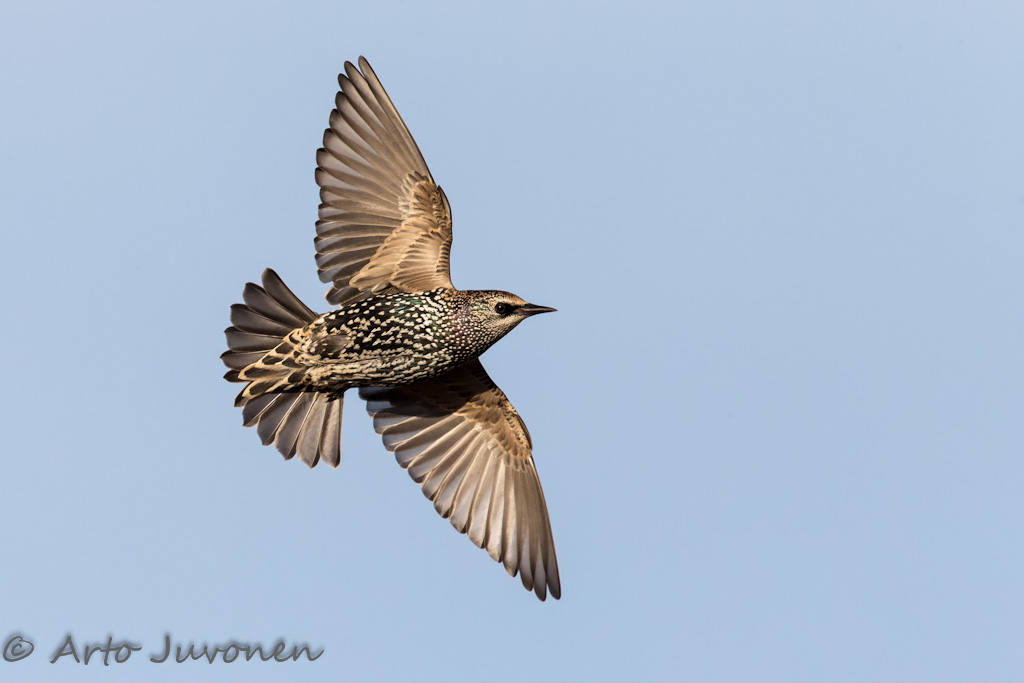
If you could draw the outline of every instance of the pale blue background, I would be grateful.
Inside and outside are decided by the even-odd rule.
[[[883,3],[472,4],[376,3],[268,4],[4,3],[0,11],[0,215],[3,232],[3,476],[0,485],[0,638],[18,630],[37,644],[31,659],[0,666],[3,680],[185,680],[1019,681],[1023,675],[1024,307],[1024,11],[1018,3]],[[503,287],[561,312],[528,322],[486,355],[484,364],[520,409],[532,431],[557,542],[565,598],[543,605],[437,516],[380,443],[355,396],[348,399],[340,470],[286,463],[242,426],[219,360],[230,303],[270,265],[312,306],[326,311],[313,263],[314,160],[344,61],[367,54],[409,125],[454,208],[453,278],[458,287]],[[184,642],[303,641],[327,653],[315,664],[150,664],[165,632]],[[82,644],[113,636],[145,647],[121,667],[46,662],[68,631]]]

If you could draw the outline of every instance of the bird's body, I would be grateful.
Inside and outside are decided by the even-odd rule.
[[[480,355],[511,329],[509,325],[492,325],[504,318],[515,323],[524,318],[516,315],[527,303],[512,294],[498,291],[466,291],[438,288],[427,292],[384,294],[361,300],[321,315],[309,324],[291,331],[272,351],[238,373],[238,379],[252,381],[237,397],[240,405],[260,395],[275,392],[320,392],[339,395],[351,387],[398,386],[431,380]],[[495,313],[493,308],[499,305],[509,308],[504,317]]]
[[[533,305],[503,290],[457,290],[450,280],[451,209],[402,120],[367,61],[360,59],[360,70],[348,63],[317,161],[316,177],[321,197],[315,242],[320,279],[333,284],[326,299],[340,309],[319,315],[302,303],[271,269],[264,272],[261,286],[249,282],[243,292],[244,303],[233,305],[223,361],[230,368],[224,378],[246,384],[236,399],[246,426],[255,426],[263,444],[272,444],[288,459],[295,457],[312,467],[322,460],[333,467],[339,466],[343,398],[347,389],[358,388],[385,446],[421,487],[438,512],[544,600],[547,594],[560,598],[560,583],[546,505],[533,461],[531,436],[516,410],[483,369],[478,357],[527,317],[555,309]]]

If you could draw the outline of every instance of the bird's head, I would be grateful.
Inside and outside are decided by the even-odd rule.
[[[486,338],[488,346],[504,336],[526,318],[537,314],[555,311],[557,309],[531,304],[513,294],[503,291],[486,290],[469,292],[468,308],[475,327],[483,333]]]

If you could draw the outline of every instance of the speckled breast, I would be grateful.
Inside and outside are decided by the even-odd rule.
[[[458,342],[465,336],[460,329],[467,323],[459,313],[458,291],[435,290],[427,293],[382,295],[351,304],[337,311],[323,315],[308,327],[309,333],[303,345],[303,352],[311,361],[311,378],[319,387],[396,385],[413,383],[431,379],[474,357],[475,348]]]

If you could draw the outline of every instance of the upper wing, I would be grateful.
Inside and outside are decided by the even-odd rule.
[[[452,287],[449,272],[449,255],[452,236],[450,207],[442,189],[435,184],[420,151],[382,85],[365,59],[358,59],[362,73],[347,61],[339,81],[341,88],[324,137],[324,147],[317,151],[316,181],[320,187],[319,219],[317,223],[316,256],[320,280],[334,283],[325,298],[332,304],[341,304],[386,291],[425,291],[441,287]]]
[[[476,359],[432,381],[394,388],[364,388],[359,390],[387,449],[395,453],[399,464],[408,471],[443,517],[449,518],[454,527],[504,565],[511,576],[521,573],[522,584],[544,601],[548,591],[556,599],[560,597],[560,584],[553,540],[545,500],[531,453],[531,440],[523,422],[502,391],[491,380]]]

